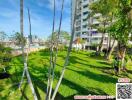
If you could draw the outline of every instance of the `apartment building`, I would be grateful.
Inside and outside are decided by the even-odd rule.
[[[100,23],[97,21],[96,17],[99,16],[100,16],[100,14],[96,14],[95,17],[90,18],[88,17],[91,11],[89,8],[89,5],[96,0],[72,0],[72,25],[73,25],[74,14],[75,10],[75,1],[77,1],[76,19],[75,20],[75,33],[74,40],[79,37],[80,38],[85,41],[85,49],[89,49],[92,46],[100,43],[102,37],[102,33],[99,33],[97,29],[91,28],[90,27],[91,24],[97,25],[97,27]],[[104,40],[103,46],[104,48],[107,47],[108,37],[108,36],[106,33]]]

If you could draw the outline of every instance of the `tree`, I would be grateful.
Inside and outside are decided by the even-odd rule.
[[[119,13],[117,22],[114,24],[117,26],[114,26],[118,29],[116,29],[117,35],[116,33],[118,44],[118,50],[120,57],[121,55],[122,61],[122,65],[124,62],[125,55],[126,53],[126,49],[129,39],[130,39],[129,36],[130,35],[132,31],[131,26],[132,28],[132,18],[131,14],[132,10],[131,5],[132,7],[132,1],[130,0],[124,1],[126,0],[119,0],[119,4],[118,13]]]
[[[131,29],[132,25],[132,10],[131,5],[132,7],[132,1],[130,0],[117,0],[118,2],[117,1],[118,6],[115,7],[115,12],[116,10],[115,15],[114,21],[110,26],[110,32],[112,35],[112,36],[118,43],[117,47],[118,47],[117,55],[122,59],[122,68],[123,66],[125,56],[128,43],[130,39],[130,37],[129,37],[132,31]]]
[[[13,39],[16,45],[21,46],[22,42],[23,43],[25,47],[26,43],[26,38],[22,36],[23,35],[18,32],[16,32],[12,37],[12,41]]]
[[[70,54],[72,47],[73,41],[75,30],[74,28],[75,24],[76,12],[77,6],[77,2],[75,2],[75,8],[74,19],[72,28],[72,32],[70,41],[69,46],[67,53],[66,60],[65,58],[65,63],[64,63],[61,75],[57,84],[54,92],[53,91],[53,95],[51,99],[52,100],[54,100],[60,85],[64,76],[65,71],[67,66],[69,62]]]
[[[65,44],[66,41],[67,43],[70,39],[70,36],[68,32],[64,31],[60,31],[59,40],[58,39],[58,31],[57,31],[53,33],[53,40],[51,35],[50,37],[49,35],[48,40],[51,40],[51,38],[54,44],[55,46],[58,40],[59,43]]]
[[[131,30],[132,24],[132,1],[130,0],[97,0],[96,2],[92,3],[91,8],[93,14],[90,15],[93,15],[97,13],[100,13],[101,15],[102,21],[99,21],[103,23],[104,27],[102,28],[98,27],[98,31],[102,31],[102,38],[100,44],[98,53],[99,52],[100,52],[102,46],[103,40],[103,35],[107,32],[109,33],[109,37],[114,39],[113,40],[112,46],[110,41],[109,44],[109,45],[107,57],[109,59],[111,54],[114,48],[114,44],[116,40],[118,43],[117,47],[118,47],[117,55],[122,59],[122,67],[123,65],[125,56],[128,43],[128,42],[130,39],[130,34],[132,34],[132,28]],[[109,26],[107,29],[106,27],[108,21]],[[110,40],[111,42],[111,39]]]
[[[0,34],[0,43],[4,42],[2,41],[5,40],[6,36],[7,36],[5,32],[3,31],[1,31]]]
[[[25,58],[24,51],[25,44],[23,30],[24,32],[23,27],[23,4],[24,4],[23,0],[20,0],[20,34],[17,34],[19,38],[19,43],[20,41],[22,51],[22,55],[24,67],[21,81],[19,87],[20,91],[21,90],[21,86],[23,81],[24,76],[26,75],[29,83],[29,85],[32,91],[33,97],[34,95],[34,100],[38,100],[37,97],[35,90],[32,83],[30,75],[28,71],[28,66],[27,68],[28,64],[27,66],[28,55],[28,51],[27,54],[27,55]]]
[[[12,57],[11,51],[13,50],[9,47],[5,47],[3,44],[0,44],[0,68],[1,66],[4,70],[5,73],[6,71],[6,67],[9,67]]]
[[[101,52],[102,48],[105,35],[105,34],[107,31],[108,26],[110,23],[111,17],[113,17],[113,12],[114,10],[113,9],[116,3],[116,0],[111,1],[113,0],[97,0],[97,1],[91,4],[90,7],[90,8],[92,11],[90,15],[90,16],[94,16],[96,14],[100,14],[99,18],[98,16],[97,19],[99,21],[100,25],[99,26],[91,25],[91,27],[93,27],[97,29],[98,31],[98,32],[102,33],[102,36],[99,46],[97,53],[98,54]],[[110,40],[109,42],[111,42]]]
[[[29,25],[29,31],[30,35],[29,36],[31,45],[33,41],[32,40],[32,33],[31,29],[32,31],[31,26],[31,17],[29,7],[28,9],[28,13]]]

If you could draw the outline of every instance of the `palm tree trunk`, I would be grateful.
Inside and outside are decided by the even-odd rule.
[[[67,66],[69,62],[70,54],[72,47],[73,40],[75,31],[74,28],[76,16],[76,15],[77,1],[74,2],[76,2],[75,5],[74,20],[73,22],[72,33],[70,43],[67,53],[67,57],[66,57],[64,65],[62,71],[61,75],[57,84],[55,90],[51,99],[52,100],[54,100],[60,85],[62,80],[63,79],[66,68],[66,66]]]
[[[30,36],[29,34],[30,40],[31,45],[32,43],[32,34],[31,29],[32,31],[31,26],[31,22],[30,11],[28,7],[28,14],[29,24],[29,28]]]
[[[20,32],[23,39],[23,0],[20,0]],[[24,53],[25,55],[24,50],[24,45],[23,41],[21,41],[21,45],[22,55],[23,62],[25,63],[25,56]],[[23,79],[25,75],[25,65],[24,67],[24,71],[23,72],[21,81],[19,85],[19,90],[22,84],[23,80]]]
[[[28,71],[27,64],[28,54],[28,50],[27,52],[27,56],[25,60],[24,49],[24,42],[23,38],[24,40],[23,29],[23,0],[20,0],[20,29],[22,37],[22,41],[21,45],[23,58],[24,66],[24,70],[23,71],[21,83],[20,82],[19,88],[19,90],[22,84],[23,80],[23,79],[26,73],[28,81],[31,89],[32,91],[33,97],[34,95],[34,100],[38,100],[33,86],[30,76]]]

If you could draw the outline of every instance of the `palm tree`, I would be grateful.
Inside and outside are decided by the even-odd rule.
[[[29,36],[30,42],[32,45],[32,34],[31,29],[32,31],[31,26],[31,20],[30,9],[28,7],[28,13],[29,25],[29,31],[30,35]]]
[[[28,57],[27,59],[28,55],[25,60],[24,49],[24,41],[22,38],[21,45],[23,58],[24,68],[21,81],[19,87],[20,91],[21,90],[21,86],[23,81],[24,76],[26,75],[31,89],[32,91],[33,97],[34,95],[34,100],[39,100],[37,98],[37,94],[36,96],[35,90],[33,86],[29,72],[28,73],[27,61]],[[24,38],[23,29],[23,0],[20,0],[20,25],[21,37]],[[27,53],[28,53],[28,52],[27,51]]]

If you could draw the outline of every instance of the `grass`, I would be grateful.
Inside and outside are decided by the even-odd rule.
[[[103,58],[97,57],[89,57],[90,53],[81,51],[79,52],[72,52],[70,58],[70,62],[65,73],[62,83],[59,89],[59,91],[56,97],[56,100],[73,100],[74,95],[86,95],[90,94],[97,95],[114,95],[115,97],[115,85],[118,79],[118,77],[114,75],[113,74],[113,69],[111,66],[111,62],[106,62]],[[22,86],[22,90],[24,91],[24,95],[18,88],[18,83],[20,82],[23,69],[21,57],[15,57],[12,62],[11,67],[9,70],[12,76],[8,79],[0,80],[0,100],[24,100],[26,99],[33,100],[33,96],[32,95],[31,90],[25,77],[24,82]],[[49,63],[49,52],[44,51],[41,51],[30,54],[28,62],[29,71],[38,97],[40,100],[44,100],[45,96],[47,80],[48,69]],[[61,51],[58,56],[56,69],[55,70],[55,78],[53,86],[53,90],[54,89],[61,73],[61,72],[64,62],[66,55],[66,51]],[[121,74],[120,77],[127,77],[132,78],[132,63],[129,63],[128,67],[129,71]]]

